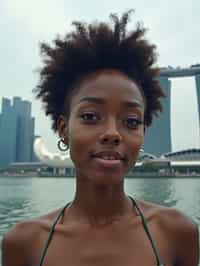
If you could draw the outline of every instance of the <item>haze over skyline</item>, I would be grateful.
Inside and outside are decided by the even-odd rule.
[[[163,2],[156,0],[152,3],[143,0],[133,5],[132,1],[128,0],[121,2],[103,0],[99,3],[89,0],[82,2],[77,0],[70,2],[62,0],[58,1],[48,0],[38,1],[40,0],[22,0],[18,1],[8,0],[2,0],[0,3],[0,27],[2,39],[0,46],[0,55],[1,59],[0,68],[0,98],[5,97],[11,98],[18,95],[24,99],[32,101],[32,114],[36,119],[36,134],[42,136],[50,150],[57,151],[56,146],[57,138],[52,132],[50,128],[51,126],[48,118],[46,118],[39,102],[35,100],[31,91],[36,85],[38,81],[38,74],[36,70],[41,66],[41,59],[39,55],[39,43],[43,41],[47,42],[51,42],[58,33],[62,35],[71,29],[70,23],[74,20],[82,20],[89,22],[96,20],[100,20],[109,21],[109,13],[115,13],[120,14],[126,10],[134,7],[136,13],[132,17],[129,27],[130,28],[138,21],[142,21],[149,30],[147,36],[151,42],[156,44],[159,55],[158,62],[158,66],[188,67],[193,64],[200,62],[200,55],[199,51],[200,43],[200,35],[198,26],[200,22],[200,2],[196,0],[184,3],[180,0]],[[173,150],[177,150],[189,148],[196,148],[200,147],[200,135],[197,112],[197,103],[194,78],[178,78],[172,80],[172,107],[171,111],[172,117],[171,121],[172,129],[172,144]]]

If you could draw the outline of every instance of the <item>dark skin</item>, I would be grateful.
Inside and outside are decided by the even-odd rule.
[[[70,148],[71,157],[75,165],[77,174],[76,179],[76,189],[75,198],[65,212],[56,227],[55,232],[44,261],[43,266],[64,266],[68,265],[83,266],[155,266],[156,262],[150,243],[145,233],[140,219],[130,200],[124,192],[124,177],[132,165],[136,162],[139,150],[144,140],[144,124],[139,122],[144,120],[145,104],[140,90],[135,82],[131,80],[124,74],[116,70],[101,70],[86,77],[72,95],[70,102],[70,114],[59,118],[58,123],[59,135],[63,137]],[[191,220],[176,210],[141,201],[137,201],[148,222],[149,227],[163,264],[167,266],[198,266],[198,240],[197,229]],[[49,214],[34,220],[20,223],[5,236],[3,243],[3,266],[37,266],[52,224],[61,210],[58,210]]]

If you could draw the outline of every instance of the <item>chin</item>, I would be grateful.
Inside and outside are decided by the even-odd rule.
[[[125,177],[124,175],[120,175],[119,173],[100,174],[96,173],[92,175],[90,179],[91,181],[92,182],[97,185],[110,186],[119,184],[123,182]]]
[[[113,169],[108,169],[104,168],[104,169],[90,167],[85,171],[78,171],[78,168],[77,171],[77,179],[82,181],[87,182],[91,184],[98,185],[108,185],[106,186],[116,185],[122,183],[123,183],[125,177],[128,172],[128,170],[126,169],[121,169],[117,168]]]

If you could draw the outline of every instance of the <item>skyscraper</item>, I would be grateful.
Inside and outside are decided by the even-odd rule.
[[[160,83],[164,92],[166,97],[165,98],[161,100],[163,108],[163,112],[158,116],[160,117],[155,118],[150,128],[147,128],[145,134],[144,147],[144,151],[148,153],[151,153],[158,156],[167,152],[171,152],[172,148],[171,139],[171,134],[170,117],[171,87],[171,81],[167,78],[169,77],[160,76]]]
[[[196,85],[197,97],[198,110],[199,120],[199,127],[200,125],[200,74],[199,74],[195,76]]]
[[[31,162],[34,157],[33,154],[34,127],[34,119],[31,115],[31,103],[28,101],[24,101],[19,97],[13,97],[13,104],[11,104],[11,100],[6,98],[2,98],[2,111],[0,115],[0,166],[6,166],[13,162]]]
[[[5,166],[3,165],[7,165],[12,162],[15,161],[16,157],[16,140],[17,120],[17,115],[14,111],[11,105],[11,101],[9,99],[3,98],[2,101],[2,111],[1,115],[0,132],[0,165]]]
[[[160,114],[158,118],[155,118],[153,123],[151,127],[146,129],[145,136],[144,147],[144,151],[148,153],[152,153],[155,155],[160,155],[164,153],[172,152],[171,137],[170,121],[171,85],[170,78],[183,77],[188,77],[192,76],[195,77],[196,84],[197,100],[198,107],[199,123],[199,131],[200,129],[200,64],[196,64],[188,68],[174,68],[170,67],[166,68],[162,68],[160,74],[160,82],[161,86],[165,92],[166,98],[162,100],[163,110],[162,114]]]

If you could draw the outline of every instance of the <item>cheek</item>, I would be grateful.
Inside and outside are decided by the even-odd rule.
[[[133,157],[134,160],[137,156],[142,145],[144,141],[144,134],[138,134],[130,137],[129,136],[129,141],[126,143],[128,143],[128,147],[131,157]]]
[[[76,136],[72,137],[74,138],[69,138],[69,146],[70,156],[74,164],[76,165],[78,161],[83,160],[81,159],[82,155],[82,152],[81,152],[84,148],[83,146],[82,150],[80,147],[82,147],[82,143],[78,140],[76,140]]]
[[[87,130],[86,130],[80,126],[81,127],[75,126],[73,126],[69,132],[69,145],[71,145],[71,148],[76,147],[78,146],[81,150],[82,145],[88,145],[88,143],[91,139],[91,134],[88,133],[91,133]]]
[[[91,144],[91,138],[86,130],[86,132],[80,127],[74,126],[70,128],[69,133],[68,141],[69,145],[70,153],[71,158],[74,163],[79,161],[79,162],[85,159],[85,155]]]

